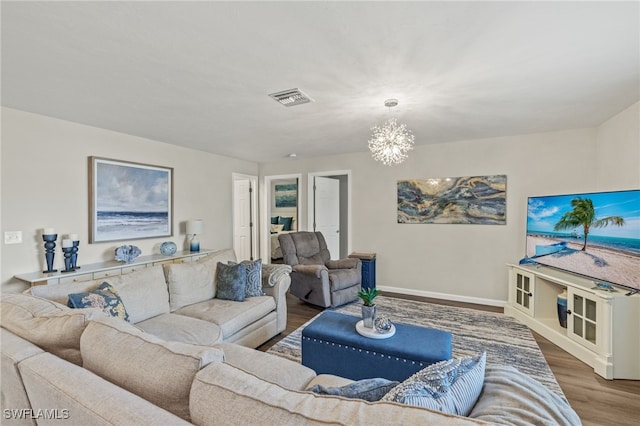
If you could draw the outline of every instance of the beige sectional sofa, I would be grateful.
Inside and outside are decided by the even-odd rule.
[[[287,317],[286,294],[290,284],[290,267],[286,265],[263,265],[262,272],[263,296],[246,298],[243,302],[224,300],[217,297],[216,271],[218,262],[227,263],[236,261],[235,253],[231,248],[214,252],[200,260],[193,262],[151,266],[138,271],[97,281],[39,286],[32,287],[26,293],[67,305],[68,294],[93,290],[106,281],[115,288],[125,307],[131,323],[144,330],[165,340],[204,345],[210,345],[223,341],[232,342],[251,347],[256,347],[283,331],[286,326]]]
[[[0,339],[1,395],[2,425],[34,424],[95,425],[305,425],[406,424],[461,425],[486,424],[483,419],[502,424],[577,424],[568,406],[559,405],[562,412],[549,411],[541,393],[522,392],[504,375],[494,376],[488,369],[483,392],[468,418],[390,402],[370,402],[338,396],[319,395],[308,390],[314,385],[342,386],[353,382],[340,376],[320,375],[298,363],[237,344],[253,345],[282,327],[279,314],[286,311],[284,295],[289,283],[287,269],[265,269],[263,290],[272,294],[241,302],[214,299],[208,286],[195,286],[199,275],[216,256],[188,267],[166,267],[163,281],[167,294],[161,297],[158,270],[141,271],[109,281],[118,291],[133,322],[110,316],[99,308],[70,309],[55,300],[64,301],[62,285],[48,287],[48,298],[25,294],[2,294],[0,301],[1,318]],[[274,310],[253,321],[264,309],[262,304],[275,305]],[[219,252],[216,259],[223,259],[232,253]],[[177,289],[183,297],[170,297]],[[28,292],[45,295],[45,289]],[[221,311],[235,311],[235,317]]]

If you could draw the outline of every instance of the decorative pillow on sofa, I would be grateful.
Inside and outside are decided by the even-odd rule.
[[[392,381],[382,378],[370,378],[356,381],[344,386],[338,387],[328,387],[318,384],[308,389],[315,393],[325,395],[335,395],[350,398],[357,398],[372,402],[378,401],[396,386],[400,383],[396,381]]]
[[[455,415],[466,416],[470,413],[477,401],[483,387],[486,358],[486,353],[475,357],[466,357],[442,361],[431,365],[419,371],[394,388],[382,398],[382,401],[390,401],[423,407]]]
[[[129,317],[123,303],[116,290],[108,282],[103,282],[98,288],[90,292],[74,293],[68,295],[68,306],[71,308],[97,308],[101,309],[106,313],[113,317],[117,317],[129,322]]]
[[[247,278],[246,266],[241,263],[233,265],[229,265],[219,262],[217,265],[216,277],[217,287],[217,292],[216,297],[223,300],[244,301],[245,297]]]
[[[240,263],[246,266],[246,278],[247,278],[245,290],[245,296],[246,298],[266,295],[262,290],[262,259],[258,259],[254,261],[246,260],[241,261]],[[230,261],[229,260],[228,265],[234,265],[238,263]]]

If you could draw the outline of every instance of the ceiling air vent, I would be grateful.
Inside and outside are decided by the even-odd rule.
[[[284,106],[289,107],[301,104],[308,103],[313,101],[310,97],[297,88],[291,89],[267,95],[272,98]]]

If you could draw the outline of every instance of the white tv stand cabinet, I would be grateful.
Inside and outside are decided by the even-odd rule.
[[[640,379],[640,294],[627,296],[628,291],[617,287],[615,293],[595,288],[595,281],[577,275],[538,265],[517,265],[509,264],[509,299],[504,313],[515,318],[593,368],[596,373],[606,379]],[[557,297],[565,288],[567,292],[567,328],[561,327],[557,316]]]

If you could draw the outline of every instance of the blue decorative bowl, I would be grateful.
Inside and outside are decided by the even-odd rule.
[[[160,253],[163,255],[168,256],[173,255],[177,252],[177,247],[175,243],[171,241],[166,241],[161,244],[160,249]]]

